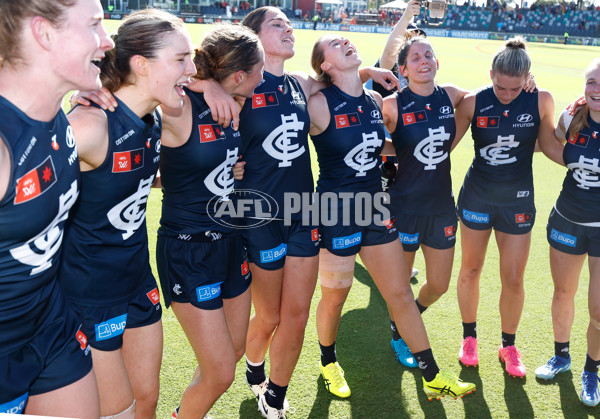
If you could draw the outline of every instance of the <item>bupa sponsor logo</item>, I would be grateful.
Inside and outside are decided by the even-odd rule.
[[[577,238],[574,236],[564,233],[558,231],[553,228],[552,228],[550,236],[551,239],[557,242],[565,245],[571,247],[576,247]]]
[[[196,294],[198,302],[202,302],[211,300],[216,298],[221,295],[221,284],[224,282],[219,282],[217,283],[199,287],[196,288]]]
[[[282,259],[287,253],[287,244],[281,243],[280,245],[274,248],[260,251],[260,257],[261,263],[267,263],[276,261]]]
[[[418,244],[419,240],[419,233],[411,234],[400,232],[399,233],[399,238],[402,244]]]
[[[126,325],[127,318],[127,314],[123,314],[123,315],[115,317],[104,322],[95,325],[96,339],[97,341],[106,340],[120,335],[124,332]]]
[[[268,194],[260,191],[248,189],[235,189],[230,196],[231,199],[224,200],[221,196],[215,195],[207,204],[207,212],[210,218],[217,224],[233,228],[250,229],[266,224],[273,220],[278,214],[279,206],[276,200]]]
[[[343,249],[355,246],[360,244],[362,240],[362,234],[363,233],[359,232],[348,236],[333,238],[332,245],[333,249]]]
[[[15,399],[5,403],[0,404],[0,414],[14,414],[14,415],[23,413],[26,404],[28,399],[28,391],[26,393],[20,396]]]
[[[476,223],[483,223],[481,224],[489,223],[490,218],[489,214],[485,213],[481,213],[470,211],[463,209],[462,213],[465,220]]]
[[[33,169],[17,180],[16,191],[14,201],[15,205],[24,203],[38,197],[53,186],[57,181],[55,168],[51,156],[48,156],[45,161]]]

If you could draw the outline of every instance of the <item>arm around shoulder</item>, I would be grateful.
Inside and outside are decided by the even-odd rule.
[[[309,134],[312,135],[317,135],[326,130],[329,124],[330,114],[326,97],[322,93],[318,93],[310,97],[307,106],[311,122]]]
[[[12,168],[9,151],[2,137],[0,137],[0,201],[2,201],[7,191],[10,180]]]
[[[550,93],[545,90],[540,90],[538,96],[538,103],[540,118],[540,126],[538,134],[537,144],[543,153],[550,159],[558,164],[565,166],[563,156],[564,144],[564,140],[558,137],[554,124],[554,102]],[[564,126],[564,118],[565,112],[560,114],[558,127]]]
[[[451,149],[452,150],[456,147],[469,128],[474,116],[476,97],[476,93],[469,93],[462,99],[457,107],[455,112],[456,134]]]
[[[77,106],[67,117],[73,129],[74,136],[77,147],[78,156],[81,170],[86,171],[99,167],[105,160],[108,149],[108,126],[106,114],[100,109],[92,107]]]

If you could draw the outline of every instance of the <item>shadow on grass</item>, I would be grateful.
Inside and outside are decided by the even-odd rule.
[[[526,384],[527,377],[521,378],[515,378],[506,373],[504,364],[498,358],[504,377],[504,398],[510,418],[518,419],[525,418],[533,418],[534,414],[533,407],[523,386]]]
[[[485,393],[482,381],[480,376],[478,367],[466,367],[459,363],[462,368],[459,377],[464,381],[474,383],[476,386],[476,391],[471,394],[467,395],[463,398],[464,403],[465,415],[466,418],[475,418],[482,419],[493,418],[485,398]]]
[[[592,417],[600,418],[600,412],[598,408],[585,406],[580,399],[579,393],[574,384],[574,380],[580,382],[579,374],[575,378],[571,370],[563,373],[557,374],[553,380],[544,380],[536,378],[537,385],[548,386],[557,386],[560,395],[561,407],[561,413],[565,419],[576,419]]]
[[[239,418],[261,418],[262,416],[258,410],[258,406],[256,398],[252,397],[249,393],[249,397],[243,401],[240,405],[239,412]]]
[[[309,417],[315,419],[328,417],[331,403],[349,403],[351,407],[351,418],[408,418],[424,415],[433,418],[445,418],[446,414],[442,403],[435,401],[429,402],[422,388],[422,376],[419,370],[405,368],[395,360],[390,343],[391,335],[386,304],[365,268],[356,262],[355,267],[355,279],[370,288],[368,307],[348,311],[343,314],[340,324],[336,346],[339,363],[345,371],[345,377],[352,391],[350,398],[343,400],[331,394],[325,389],[321,377],[318,378],[318,393]],[[414,401],[408,402],[405,397],[413,392],[402,392],[402,385],[410,382],[415,382],[419,403],[423,412],[418,410]]]

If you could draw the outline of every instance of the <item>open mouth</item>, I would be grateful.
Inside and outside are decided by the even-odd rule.
[[[182,97],[186,96],[185,92],[183,88],[188,85],[189,81],[190,80],[183,82],[182,82],[175,85],[175,90],[177,94],[181,97]]]

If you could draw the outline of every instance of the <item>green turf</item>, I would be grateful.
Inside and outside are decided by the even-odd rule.
[[[402,367],[393,357],[389,343],[390,337],[386,307],[370,277],[361,264],[356,264],[355,281],[344,310],[337,343],[338,356],[353,394],[349,399],[341,400],[325,391],[318,369],[319,353],[313,312],[321,292],[316,290],[302,354],[288,390],[288,399],[297,412],[290,418],[400,418],[404,417],[459,418],[543,418],[600,416],[598,409],[584,407],[579,400],[580,376],[586,353],[587,295],[589,275],[585,266],[576,300],[575,322],[571,338],[573,372],[563,374],[552,383],[538,382],[532,372],[554,353],[550,311],[552,291],[545,226],[549,212],[560,190],[565,171],[538,153],[534,159],[535,193],[538,212],[525,279],[526,300],[516,343],[523,353],[527,372],[525,380],[507,377],[497,357],[500,335],[498,304],[500,290],[497,247],[491,240],[482,277],[478,324],[480,364],[478,369],[460,367],[456,358],[463,331],[456,297],[456,278],[460,262],[460,246],[456,247],[455,265],[449,291],[423,315],[434,353],[441,367],[455,370],[463,379],[477,383],[477,392],[457,401],[428,402],[422,390],[420,373]],[[553,92],[558,111],[583,92],[583,70],[600,50],[592,47],[552,45],[530,43],[529,47],[538,86]],[[456,84],[469,90],[489,83],[488,73],[492,55],[503,43],[495,41],[431,38],[440,62],[438,82]],[[172,312],[166,309],[163,316],[165,339],[158,418],[167,418],[176,406],[195,368],[194,356]],[[255,402],[244,383],[244,363],[239,363],[235,383],[209,413],[216,418],[260,418]],[[288,70],[309,70],[309,57],[314,41],[325,32],[295,31],[297,55],[286,65]],[[456,195],[473,156],[472,142],[468,134],[452,154],[454,191]],[[386,39],[385,35],[342,33],[356,43],[365,63],[375,63]],[[153,269],[157,226],[160,215],[160,191],[154,190],[148,202],[148,225]],[[415,266],[422,272],[412,290],[416,293],[425,279],[423,257],[418,252]],[[203,25],[188,25],[194,42],[199,42],[203,32],[212,27]],[[116,28],[116,22],[107,22],[107,27]],[[317,174],[316,159],[312,168]]]

